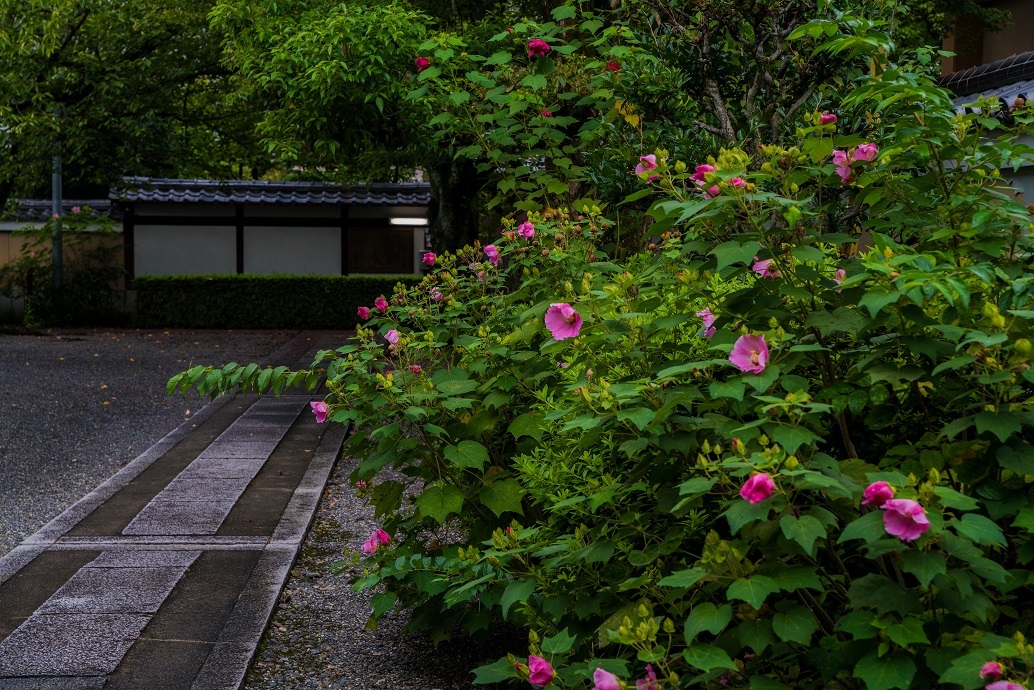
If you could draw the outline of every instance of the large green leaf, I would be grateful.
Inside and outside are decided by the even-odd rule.
[[[689,588],[708,575],[707,571],[702,568],[692,568],[678,571],[677,571],[661,579],[658,583],[659,586],[677,588]]]
[[[997,412],[980,412],[975,417],[975,421],[978,432],[988,432],[993,434],[1002,442],[1007,441],[1011,435],[1021,430],[1021,417],[1018,413],[1005,411]]]
[[[717,259],[717,270],[736,263],[741,263],[752,265],[755,257],[760,250],[760,244],[754,241],[750,241],[743,243],[732,241],[728,241],[717,246],[711,252]]]
[[[995,522],[984,516],[976,513],[967,513],[958,521],[952,523],[957,533],[967,537],[977,544],[1003,546],[1007,546],[1002,530]]]
[[[525,491],[518,481],[512,478],[504,478],[493,481],[481,489],[479,496],[481,502],[498,516],[508,511],[523,515],[522,501]]]
[[[704,602],[693,607],[689,616],[686,620],[684,627],[684,634],[687,644],[692,645],[699,633],[705,631],[717,636],[731,622],[733,613],[731,605],[725,604],[718,606],[710,602]]]
[[[809,645],[813,634],[818,628],[818,624],[814,616],[807,607],[800,605],[794,605],[775,614],[772,621],[774,631],[780,639],[804,645]]]
[[[938,551],[923,551],[916,549],[911,549],[902,554],[902,570],[915,575],[923,587],[929,587],[931,582],[937,575],[946,573],[946,562],[943,554]]]
[[[507,619],[509,610],[514,603],[528,599],[534,591],[536,583],[533,579],[529,579],[514,580],[509,583],[503,593],[500,599],[500,606],[502,610],[503,620]]]
[[[727,596],[729,600],[739,599],[749,604],[755,609],[760,609],[768,595],[778,592],[781,588],[770,578],[763,575],[754,575],[749,578],[738,579],[727,588]]]
[[[517,439],[523,436],[529,436],[538,441],[543,434],[544,430],[542,425],[543,421],[542,416],[528,412],[519,416],[511,422],[507,430],[511,434]]]
[[[435,485],[428,488],[418,497],[416,503],[421,514],[431,517],[440,523],[444,523],[450,514],[460,514],[464,501],[464,494],[460,489],[450,483],[443,485]]]
[[[815,540],[825,538],[827,529],[814,517],[807,515],[797,518],[792,515],[786,515],[780,519],[780,528],[786,538],[797,543],[809,556],[814,554]]]
[[[868,690],[907,690],[916,670],[915,664],[911,658],[903,653],[882,657],[873,652],[861,659],[855,667],[853,676],[864,681]]]
[[[444,454],[447,460],[457,467],[481,470],[489,461],[489,456],[485,446],[475,441],[465,440],[456,445],[449,445],[445,447]]]
[[[714,646],[696,644],[684,650],[683,655],[686,661],[693,667],[701,671],[706,672],[718,668],[723,668],[736,671],[736,667],[725,651]]]

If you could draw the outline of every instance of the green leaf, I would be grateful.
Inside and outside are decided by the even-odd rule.
[[[507,619],[509,610],[514,603],[526,600],[531,596],[535,589],[536,582],[532,579],[512,580],[507,586],[500,599],[500,606],[502,610],[503,620]]]
[[[569,651],[574,645],[576,638],[568,633],[568,628],[565,628],[554,635],[544,638],[541,643],[541,651],[551,654],[563,654]]]
[[[864,608],[875,608],[879,615],[891,612],[901,615],[916,612],[922,609],[923,603],[914,593],[903,588],[896,583],[881,575],[875,574],[871,574],[854,579],[848,591],[848,597],[852,606],[857,609]]]
[[[853,676],[864,681],[868,690],[907,690],[916,670],[914,662],[906,654],[900,653],[891,656],[879,657],[876,652],[872,652],[861,660],[855,667]]]
[[[519,439],[523,436],[530,436],[536,440],[540,440],[544,432],[541,415],[536,415],[531,412],[527,412],[519,416],[511,422],[507,430],[515,439]]]
[[[808,646],[814,633],[818,628],[818,624],[809,609],[801,605],[795,605],[783,611],[776,613],[772,620],[774,632],[780,639]]]
[[[869,310],[871,317],[875,318],[881,310],[888,305],[896,302],[900,296],[900,292],[896,291],[890,291],[892,292],[872,290],[865,293],[859,301],[859,307],[864,307]]]
[[[618,421],[630,421],[640,430],[645,429],[647,425],[652,422],[656,414],[654,410],[643,407],[638,407],[627,410],[622,410],[618,412],[617,417]]]
[[[1021,432],[1020,414],[1001,410],[1000,412],[980,412],[975,417],[977,431],[981,433],[986,432],[992,433],[1003,443],[1007,441],[1012,434]]]
[[[519,675],[514,665],[509,663],[508,658],[504,657],[492,663],[474,669],[475,678],[473,682],[474,685],[483,685],[492,684],[505,681],[511,678],[517,678]]]
[[[999,448],[996,454],[997,459],[1000,466],[1013,472],[1021,475],[1034,474],[1034,448],[1027,444],[1023,444],[1018,447],[1008,446],[1003,446]]]
[[[689,665],[701,671],[706,672],[718,668],[723,668],[736,671],[736,667],[725,651],[710,645],[694,645],[683,651],[683,656]]]
[[[738,378],[728,382],[715,381],[710,384],[709,391],[712,398],[732,398],[739,401],[742,401],[745,391],[745,383]]]
[[[750,604],[755,609],[760,609],[768,595],[778,592],[780,588],[771,578],[763,575],[754,575],[749,578],[743,578],[735,581],[727,588],[727,596],[729,600],[738,599]]]
[[[523,515],[522,501],[525,491],[518,481],[512,478],[506,478],[493,481],[481,489],[479,496],[481,502],[498,516],[508,511]]]
[[[834,144],[833,137],[810,137],[804,140],[801,147],[802,152],[810,157],[813,163],[820,164],[832,155]]]
[[[754,676],[750,678],[749,690],[791,690],[790,687],[780,682],[765,676]]]
[[[728,241],[717,246],[710,253],[716,257],[717,261],[717,270],[736,263],[753,264],[754,258],[760,250],[760,243],[752,241],[744,243],[733,241]]]
[[[816,518],[806,515],[796,518],[792,515],[786,515],[780,519],[780,528],[786,538],[797,543],[808,555],[814,555],[815,541],[826,537],[826,529]]]
[[[956,532],[967,537],[977,544],[1003,546],[1007,546],[1002,530],[995,522],[984,516],[976,513],[967,513],[959,520],[952,523]]]
[[[708,575],[707,571],[702,568],[691,568],[686,570],[677,571],[661,579],[657,584],[663,587],[684,588],[689,588]]]
[[[805,427],[801,426],[793,427],[785,425],[767,425],[766,429],[773,440],[774,440],[790,455],[794,454],[802,445],[814,443],[822,438]]]
[[[923,624],[921,620],[915,617],[906,617],[899,623],[894,624],[888,627],[886,631],[887,636],[896,644],[902,647],[906,647],[912,644],[929,644],[930,642],[923,628]]]
[[[372,615],[376,618],[380,618],[383,614],[393,608],[397,600],[397,595],[393,592],[382,592],[373,596],[371,600]]]
[[[923,587],[928,588],[933,579],[938,575],[946,573],[946,562],[944,556],[939,552],[910,549],[902,555],[902,567],[904,571],[915,575]]]
[[[486,66],[506,64],[512,60],[512,55],[507,51],[498,51],[488,58],[484,63]]]
[[[451,483],[444,485],[436,485],[426,489],[416,500],[416,504],[422,515],[431,517],[441,524],[447,520],[449,514],[461,512],[465,497],[462,491]]]
[[[576,17],[576,8],[570,5],[563,5],[553,9],[551,13],[553,19],[558,22],[567,19],[572,19]]]
[[[770,501],[762,501],[756,504],[752,504],[744,500],[738,500],[733,502],[724,514],[731,530],[732,534],[736,534],[745,525],[755,521],[767,519],[769,513],[771,509]]]
[[[446,395],[461,395],[475,390],[478,386],[478,382],[470,379],[466,371],[453,369],[455,370],[444,370],[440,371],[433,376],[431,381],[439,391]]]
[[[487,450],[484,445],[475,441],[466,440],[460,442],[457,446],[449,445],[445,447],[444,452],[445,457],[454,465],[461,468],[475,469],[480,470],[489,462],[489,456]]]
[[[973,690],[985,684],[980,677],[979,673],[982,666],[994,657],[987,650],[969,652],[953,660],[949,669],[940,676],[940,684],[955,684],[960,685],[966,690]]]
[[[934,488],[934,494],[940,498],[943,506],[965,511],[974,510],[978,507],[978,501],[970,496],[967,496],[949,487],[939,486]]]
[[[692,645],[699,633],[705,631],[715,635],[720,634],[732,620],[733,611],[731,605],[725,604],[718,606],[710,602],[704,602],[693,607],[689,616],[686,620],[684,628],[684,634],[687,645]]]
[[[863,539],[868,545],[886,535],[882,511],[872,511],[861,516],[847,525],[837,541],[838,545],[853,539]]]
[[[793,592],[799,589],[811,589],[822,592],[823,587],[818,577],[816,568],[812,566],[791,566],[779,565],[779,567],[773,570],[769,575],[774,583],[783,591]]]

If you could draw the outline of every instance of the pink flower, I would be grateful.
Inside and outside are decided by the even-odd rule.
[[[778,270],[770,267],[774,259],[759,260],[755,256],[755,262],[752,267],[753,271],[766,278],[778,278],[781,274]]]
[[[884,511],[884,524],[887,532],[907,542],[913,541],[930,528],[930,524],[923,507],[915,501],[907,499],[889,499],[881,506]]]
[[[493,244],[484,246],[484,251],[490,262],[494,265],[499,265],[500,259],[498,248]]]
[[[823,111],[823,112],[820,116],[820,124],[825,125],[835,123],[837,122],[837,117],[835,114],[831,114],[827,111]]]
[[[415,364],[410,366],[410,371],[415,374],[421,373],[422,369],[420,365],[415,365]]]
[[[848,184],[854,180],[851,169],[850,167],[842,167],[838,166],[836,169],[836,173],[837,173],[841,180],[842,184]]]
[[[748,334],[740,337],[735,343],[728,360],[743,372],[759,374],[765,369],[769,358],[769,352],[764,339],[764,334],[758,335]]]
[[[873,505],[877,507],[881,507],[889,500],[893,498],[894,492],[891,486],[886,481],[878,481],[869,485],[864,491],[861,505]]]
[[[853,153],[853,161],[872,161],[878,154],[878,147],[875,143],[869,142],[858,146]]]
[[[517,230],[517,234],[526,239],[531,240],[535,235],[535,227],[530,221],[526,221],[520,225]]]
[[[430,60],[423,56],[418,56],[414,61],[416,66],[417,72],[421,72],[426,69],[430,66]]]
[[[386,340],[392,345],[397,345],[399,338],[399,332],[395,329],[390,329],[384,336],[385,340]]]
[[[773,479],[767,473],[755,473],[744,483],[739,493],[742,498],[752,504],[755,504],[767,499],[771,496],[775,486]]]
[[[536,687],[546,687],[551,683],[554,676],[554,670],[550,663],[539,656],[529,655],[528,660],[528,666],[530,673],[529,678],[529,682]]]
[[[604,67],[605,71],[610,72],[617,73],[620,69],[620,65],[616,61],[610,60],[607,64],[605,68]]]
[[[719,185],[713,185],[705,190],[705,197],[709,198],[713,198],[719,196],[721,192]]]
[[[79,214],[81,210],[81,206],[73,206],[70,211],[74,214]]]
[[[1025,688],[1018,684],[1002,680],[1003,681],[998,681],[985,686],[985,690],[1025,690]]]
[[[383,313],[387,310],[389,305],[387,301],[383,296],[379,296],[375,301],[375,308],[379,311]]]
[[[379,546],[389,544],[392,536],[380,527],[372,532],[369,538],[362,544],[361,551],[367,555],[371,555],[375,553]]]
[[[837,269],[834,276],[833,280],[834,280],[836,284],[840,285],[846,276],[846,269]]]
[[[311,401],[310,405],[315,416],[317,423],[322,423],[326,421],[328,412],[328,405],[323,401]]]
[[[361,319],[365,320],[370,317],[370,311],[369,307],[364,306],[360,306],[357,310],[357,314]]]
[[[716,168],[714,166],[707,164],[703,164],[695,167],[695,172],[689,178],[699,186],[701,186],[706,183],[706,174],[716,172]]]
[[[596,668],[593,674],[594,690],[621,690],[620,682],[617,676],[601,668]]]
[[[359,480],[355,482],[355,488],[359,490],[366,489],[368,485],[366,481],[360,480]]]
[[[832,162],[839,167],[849,167],[851,163],[851,159],[847,151],[839,150],[834,150],[832,153]]]
[[[548,110],[544,108],[540,110],[541,115],[546,118],[552,118],[553,114]]]
[[[536,38],[529,41],[528,46],[528,58],[530,59],[536,56],[544,56],[551,51],[550,45],[544,40]]]
[[[737,188],[745,187],[747,183],[745,180],[739,177],[733,177],[728,182],[732,187]]]
[[[656,158],[655,154],[647,154],[639,158],[639,163],[635,169],[635,173],[638,175],[642,174],[657,168]],[[652,175],[648,177],[648,182],[658,179],[658,175]]]
[[[636,690],[659,690],[659,687],[657,683],[657,678],[650,664],[646,664],[646,677],[643,679],[636,680]]]
[[[979,674],[981,679],[997,680],[1003,674],[1004,670],[1000,663],[992,661],[984,664],[981,668]]]
[[[443,298],[443,294],[438,287],[435,287],[430,290],[429,295],[431,299],[435,302],[441,302]]]
[[[696,312],[695,315],[701,318],[705,327],[704,336],[710,339],[716,334],[716,328],[712,326],[716,319],[716,317],[710,312],[709,308],[706,308],[701,311]]]
[[[582,319],[577,311],[569,303],[552,303],[544,318],[546,327],[557,341],[578,336],[582,323]]]
[[[422,259],[423,263],[429,266],[433,266],[436,261],[436,254],[432,252],[428,252],[424,254]]]

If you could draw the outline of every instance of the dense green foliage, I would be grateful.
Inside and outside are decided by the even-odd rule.
[[[373,590],[374,618],[396,607],[414,607],[410,628],[429,628],[436,638],[477,633],[504,620],[528,630],[528,646],[476,670],[476,683],[507,681],[541,687],[654,690],[697,687],[816,690],[1023,689],[1034,675],[1034,585],[1028,569],[1034,558],[1034,250],[1032,217],[1003,184],[1003,175],[1034,156],[1022,139],[1032,131],[1034,107],[1026,105],[999,119],[1000,103],[984,101],[979,113],[962,115],[915,62],[896,62],[881,6],[859,4],[849,12],[822,10],[784,37],[791,49],[822,57],[836,72],[794,117],[756,146],[749,120],[739,142],[687,157],[659,143],[626,158],[619,184],[637,188],[625,204],[650,203],[646,246],[620,255],[616,229],[629,215],[592,202],[592,189],[571,193],[585,147],[612,139],[606,131],[578,138],[599,123],[542,114],[546,93],[591,112],[612,95],[580,93],[604,44],[570,40],[560,25],[574,8],[559,8],[552,23],[514,26],[514,44],[483,60],[457,54],[458,74],[488,91],[455,96],[447,43],[434,49],[442,68],[422,71],[428,97],[451,99],[450,117],[477,111],[469,130],[500,152],[499,179],[521,189],[527,219],[504,218],[498,240],[434,257],[433,271],[415,286],[399,286],[369,314],[353,342],[319,354],[311,371],[198,366],[171,379],[169,391],[274,390],[326,381],[328,394],[313,405],[318,417],[356,426],[347,450],[361,460],[353,475],[383,523],[362,547],[368,569],[356,585]],[[618,120],[661,134],[624,103]],[[524,62],[523,51],[541,35],[552,50]]]
[[[134,323],[140,327],[220,328],[344,329],[356,326],[358,306],[372,303],[378,295],[390,293],[396,284],[412,285],[420,279],[408,276],[310,276],[288,275],[219,275],[215,276],[141,276],[132,281],[136,296]]]

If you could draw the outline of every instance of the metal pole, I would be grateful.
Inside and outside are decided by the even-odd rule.
[[[52,247],[53,267],[52,282],[56,302],[60,301],[63,277],[62,194],[62,162],[60,152],[53,157],[52,178],[52,210],[53,226],[52,239],[53,243]]]

